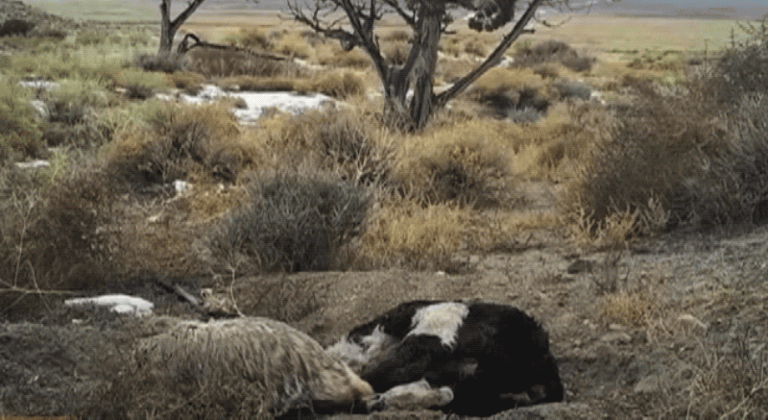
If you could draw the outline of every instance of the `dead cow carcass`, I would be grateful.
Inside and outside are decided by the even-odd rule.
[[[438,404],[443,410],[465,415],[484,416],[518,406],[563,400],[563,388],[555,358],[550,351],[548,334],[538,322],[522,311],[509,305],[470,301],[411,301],[400,305],[367,323],[355,328],[338,343],[325,351],[346,360],[378,392],[383,392],[374,404],[373,409],[395,406],[387,401],[387,391],[396,387],[402,391],[411,389],[410,383],[423,394],[423,386],[414,386],[425,381],[435,390],[447,395],[445,388],[450,388],[452,400],[444,399]],[[402,401],[404,392],[398,392],[397,396]]]

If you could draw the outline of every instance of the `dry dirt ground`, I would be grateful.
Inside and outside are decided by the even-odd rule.
[[[557,231],[536,231],[510,242],[509,249],[485,255],[464,255],[459,273],[392,271],[298,273],[231,279],[167,279],[195,292],[201,287],[213,287],[215,295],[229,300],[229,310],[283,320],[306,332],[327,346],[355,325],[364,322],[400,302],[412,299],[480,299],[512,304],[529,312],[546,325],[566,389],[566,402],[506,412],[504,418],[659,418],[687,403],[684,395],[694,404],[699,393],[716,392],[719,365],[730,360],[766,360],[765,342],[768,299],[766,254],[768,229],[762,227],[735,233],[688,233],[679,231],[620,250],[585,251],[564,241]],[[130,356],[130,341],[153,332],[157,321],[122,318],[104,311],[75,310],[54,304],[41,317],[28,322],[0,324],[0,414],[62,415],[83,413],[93,392],[104,386],[104,367]],[[154,301],[157,314],[198,318],[200,314],[146,275],[123,283],[108,291],[130,293]],[[765,397],[764,367],[748,368],[736,376],[759,375],[749,386]],[[375,417],[437,418],[443,414],[436,412],[379,414]],[[736,407],[737,400],[720,411]]]

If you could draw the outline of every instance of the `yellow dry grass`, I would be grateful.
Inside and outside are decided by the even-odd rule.
[[[447,263],[451,257],[461,247],[468,216],[468,211],[449,204],[436,204],[425,207],[411,200],[403,199],[393,199],[382,204],[370,215],[360,242],[356,265],[362,268],[395,265],[408,265],[418,268],[435,268]]]

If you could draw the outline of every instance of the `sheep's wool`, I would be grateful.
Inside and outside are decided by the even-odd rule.
[[[412,329],[407,335],[421,335],[434,336],[438,337],[443,345],[452,348],[456,342],[457,331],[470,311],[466,304],[458,302],[444,302],[423,307],[416,311],[412,323]]]
[[[211,322],[184,321],[165,333],[143,340],[137,351],[137,361],[150,365],[170,381],[187,382],[191,379],[202,386],[218,386],[244,383],[261,390],[272,404],[272,412],[278,415],[292,408],[318,400],[338,402],[350,402],[368,397],[374,393],[370,385],[361,379],[337,358],[324,353],[322,347],[309,336],[281,322],[263,318],[238,318]]]

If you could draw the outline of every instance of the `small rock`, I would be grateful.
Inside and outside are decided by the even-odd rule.
[[[600,340],[604,342],[622,344],[629,344],[632,340],[631,336],[625,332],[617,331],[611,332],[606,334],[602,336]]]
[[[708,329],[707,325],[690,314],[681,314],[677,319],[681,326],[689,331],[693,331],[704,332]]]
[[[655,373],[647,376],[643,378],[635,384],[633,390],[637,393],[650,393],[658,391],[662,389],[663,384],[661,375]]]
[[[578,259],[570,264],[566,270],[568,274],[577,274],[585,272],[592,272],[594,268],[594,262],[588,260]]]
[[[21,169],[35,169],[43,167],[50,167],[50,162],[46,160],[32,160],[34,161],[24,162],[18,162],[17,161],[16,166]]]

